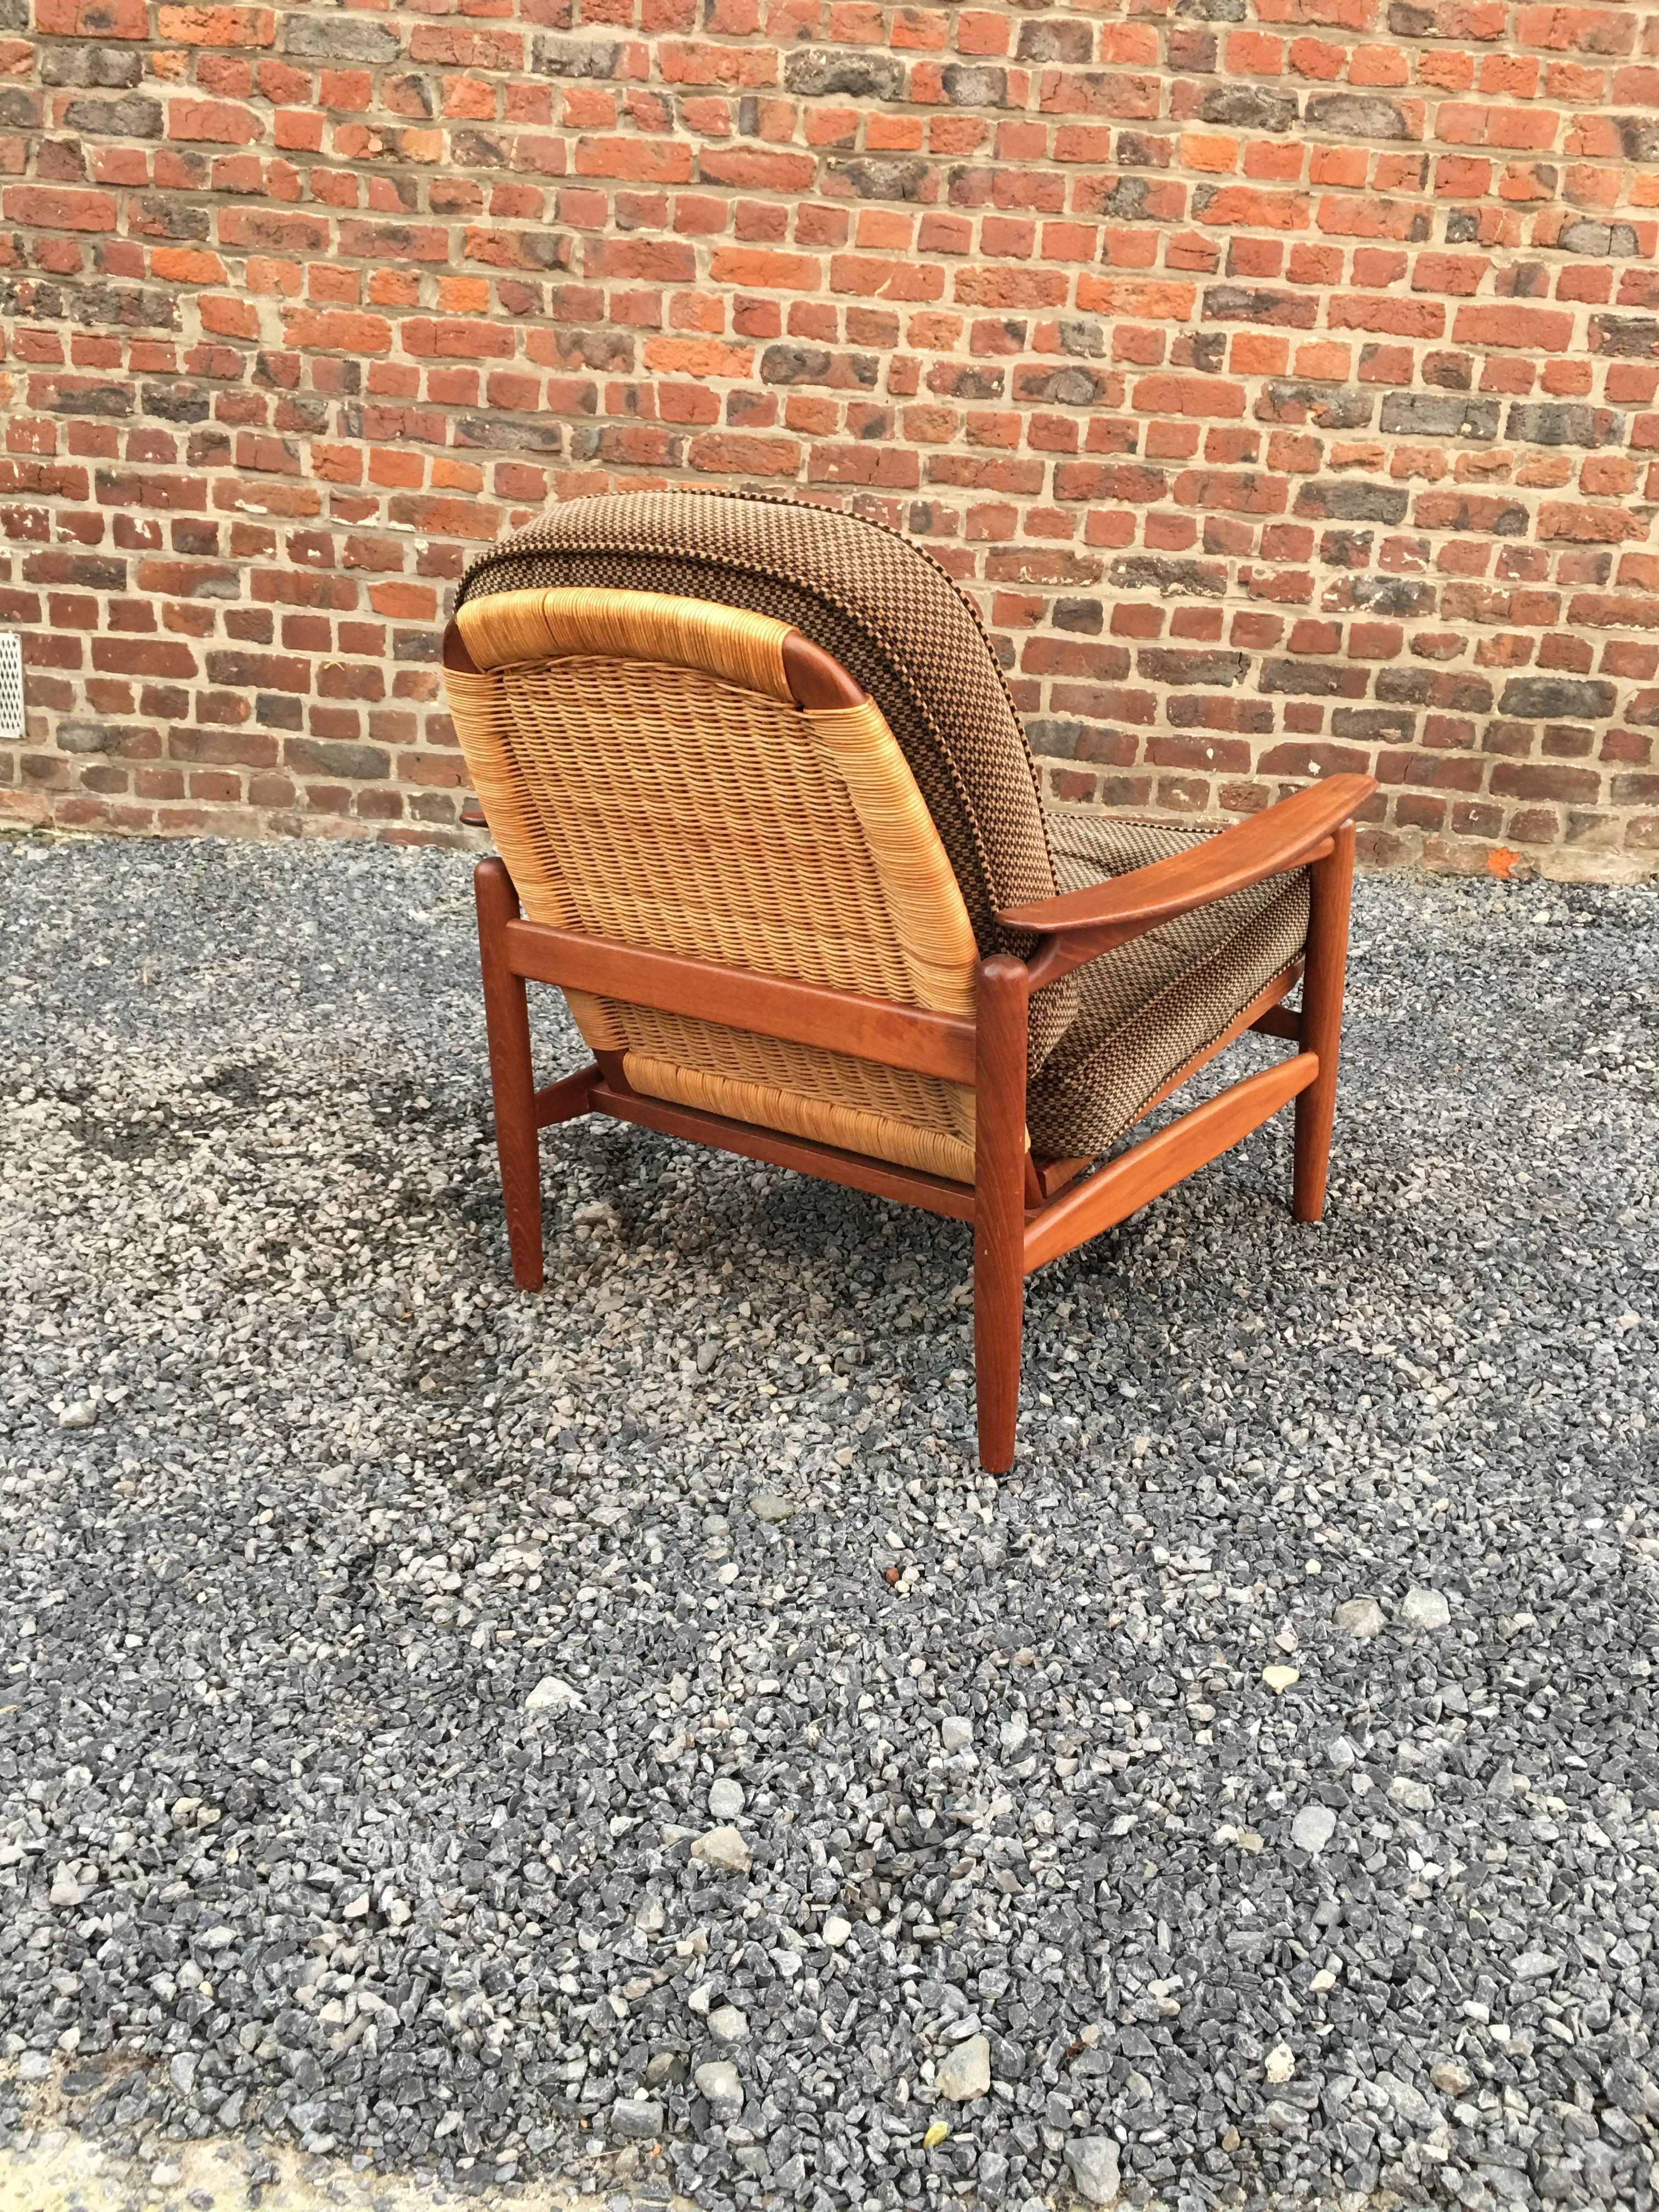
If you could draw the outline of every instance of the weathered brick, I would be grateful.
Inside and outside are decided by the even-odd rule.
[[[906,74],[905,65],[894,56],[866,51],[809,47],[791,52],[786,59],[784,78],[787,89],[798,97],[820,99],[832,94],[894,101],[902,94]]]
[[[1309,131],[1342,138],[1395,140],[1411,138],[1417,135],[1402,105],[1381,94],[1336,92],[1309,94],[1304,112],[1304,125]]]
[[[1511,440],[1545,446],[1597,447],[1620,445],[1626,441],[1626,416],[1587,404],[1564,403],[1515,403],[1510,406],[1504,433]]]
[[[1383,434],[1486,443],[1498,435],[1502,409],[1499,400],[1454,394],[1391,392],[1383,399],[1379,427]],[[1511,408],[1510,436],[1521,434],[1513,428],[1516,410]]]
[[[1539,676],[1510,679],[1498,702],[1500,714],[1535,720],[1547,718],[1606,719],[1613,710],[1616,695],[1613,685],[1605,682]]]
[[[1233,129],[1282,134],[1294,128],[1298,119],[1299,102],[1294,92],[1280,91],[1250,84],[1237,83],[1217,86],[1206,94],[1198,113],[1205,122]]]
[[[331,12],[326,15],[313,9],[289,13],[283,20],[282,46],[283,52],[297,58],[385,64],[398,61],[402,49],[397,28],[365,13]]]

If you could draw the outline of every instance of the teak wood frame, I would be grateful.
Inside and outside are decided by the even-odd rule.
[[[1294,1098],[1293,1214],[1304,1223],[1322,1218],[1334,1107],[1354,851],[1353,817],[1376,787],[1370,777],[1345,775],[1313,787],[1165,861],[1000,917],[1036,941],[1028,959],[997,953],[978,963],[974,1017],[940,1013],[602,939],[526,920],[507,866],[495,855],[478,862],[475,884],[496,1135],[513,1267],[520,1288],[539,1290],[544,1272],[538,1140],[541,1129],[592,1111],[972,1223],[979,1458],[988,1471],[1005,1472],[1014,1460],[1025,1276],[1115,1224],[1234,1145]],[[1029,1000],[1082,964],[1185,913],[1304,866],[1310,870],[1310,916],[1304,952],[1145,1103],[1143,1117],[1248,1029],[1294,1042],[1296,1053],[1231,1086],[1098,1167],[1088,1159],[1036,1162],[1028,1151],[1025,1121]],[[526,984],[534,980],[839,1052],[973,1087],[975,1094],[975,1179],[963,1182],[636,1092],[614,1052],[540,1090],[534,1082]],[[834,660],[792,633],[786,658],[799,705],[811,706],[864,696]],[[1281,1003],[1300,978],[1300,1010]]]
[[[1353,856],[1352,814],[1369,780],[1346,777],[1316,787],[1198,849],[1215,862],[1193,889],[1151,886],[1170,861],[1004,919],[1042,932],[1030,960],[999,954],[980,962],[975,1018],[935,1013],[589,937],[525,920],[507,866],[493,855],[477,864],[476,893],[497,1141],[514,1279],[524,1290],[540,1289],[544,1272],[538,1140],[540,1129],[592,1111],[972,1223],[979,1458],[990,1472],[1006,1472],[1014,1458],[1025,1275],[1122,1221],[1295,1100],[1293,1212],[1300,1222],[1322,1217],[1334,1105]],[[1311,911],[1304,961],[1278,977],[1143,1110],[1152,1107],[1249,1028],[1297,1043],[1294,1054],[1234,1085],[1086,1176],[1089,1161],[1033,1163],[1025,1139],[1026,1022],[1030,996],[1085,960],[1207,900],[1303,865],[1310,866]],[[636,1093],[612,1053],[539,1091],[533,1081],[526,981],[569,987],[842,1052],[974,1086],[976,1096],[975,1179],[963,1183]],[[1277,817],[1273,840],[1224,856],[1221,848]],[[1300,1012],[1281,1004],[1301,975]]]

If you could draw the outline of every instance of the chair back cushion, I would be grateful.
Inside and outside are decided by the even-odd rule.
[[[834,656],[876,702],[914,776],[955,874],[980,952],[1029,951],[1031,939],[1000,928],[997,910],[1053,896],[1057,889],[1032,760],[1000,671],[971,602],[933,559],[896,532],[840,511],[763,495],[675,489],[591,495],[554,507],[530,529],[491,548],[467,568],[457,603],[528,587],[598,586],[713,601],[776,617]],[[1048,993],[1034,1005],[1033,1058],[1069,1010],[1069,994]]]

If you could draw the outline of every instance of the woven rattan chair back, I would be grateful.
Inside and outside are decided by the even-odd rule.
[[[790,624],[762,614],[653,593],[594,588],[499,592],[466,604],[456,623],[472,668],[446,667],[449,699],[466,767],[529,919],[620,942],[940,1012],[971,1013],[977,947],[957,879],[907,762],[873,702],[803,708],[785,672]],[[974,1177],[974,1093],[938,1077],[572,990],[571,1012],[595,1054],[617,1054],[634,1091],[963,1182]]]

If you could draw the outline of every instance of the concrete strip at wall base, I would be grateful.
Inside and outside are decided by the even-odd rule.
[[[252,2154],[239,2140],[219,2139],[162,2148],[159,2154],[138,2160],[117,2160],[102,2146],[62,2129],[37,2131],[27,2147],[0,2150],[0,2212],[127,2212],[142,2204],[145,2212],[199,2212],[209,2201],[220,2212],[240,2212],[252,2201],[261,2212],[441,2212],[443,2206],[494,2204],[520,2212],[600,2212],[607,2198],[539,2183],[456,2192],[430,2179],[384,2175],[342,2158],[263,2146]],[[652,2200],[650,2212],[695,2212],[686,2200]]]

